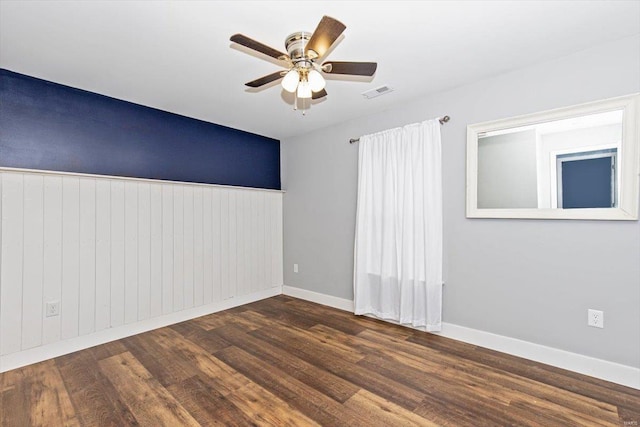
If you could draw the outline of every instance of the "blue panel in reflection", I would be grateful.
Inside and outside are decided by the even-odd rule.
[[[596,158],[568,161],[562,162],[562,207],[566,209],[579,208],[608,208],[612,206],[612,158],[608,156]]]

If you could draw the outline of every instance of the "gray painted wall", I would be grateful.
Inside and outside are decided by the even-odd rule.
[[[478,192],[477,196],[478,208],[538,208],[537,179],[536,130],[532,129],[524,131],[486,137],[478,140]]]
[[[357,175],[357,146],[348,144],[349,138],[448,114],[452,120],[442,128],[443,152],[445,282],[443,314],[444,321],[627,365],[640,367],[640,222],[478,219],[466,219],[465,214],[465,169],[466,125],[633,93],[640,91],[640,36],[602,45],[562,58],[440,93],[417,97],[416,101],[333,127],[282,141],[282,178],[284,195],[284,246],[285,284],[346,299],[352,299],[353,247],[355,220]],[[604,310],[605,329],[590,328],[586,324],[588,307]],[[330,108],[331,99],[326,103],[312,108]],[[293,273],[293,263],[299,263],[300,273]]]

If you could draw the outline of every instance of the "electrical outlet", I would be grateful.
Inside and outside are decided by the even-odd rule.
[[[57,301],[46,302],[46,317],[58,316],[60,313],[60,303],[61,302]]]
[[[591,309],[588,309],[588,326],[596,327],[599,328],[603,328],[604,326],[604,316],[603,311]]]
[[[298,273],[299,269],[298,268],[298,264],[293,264],[293,271],[294,273]]]

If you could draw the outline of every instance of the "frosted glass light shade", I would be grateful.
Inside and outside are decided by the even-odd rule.
[[[292,69],[285,75],[281,83],[283,89],[291,93],[295,92],[298,85],[299,79],[299,74],[296,69]]]
[[[301,81],[298,86],[297,91],[297,97],[302,99],[305,98],[311,98],[312,96],[312,92],[309,83],[306,81]]]
[[[311,91],[318,92],[325,88],[326,83],[324,78],[319,72],[315,70],[311,70],[308,75],[308,80]]]

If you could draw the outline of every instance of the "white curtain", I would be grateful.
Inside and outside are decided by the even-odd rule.
[[[436,119],[361,137],[359,144],[359,164],[354,276],[355,314],[371,314],[377,317],[433,331],[441,330],[442,272],[442,189],[440,122]]]

